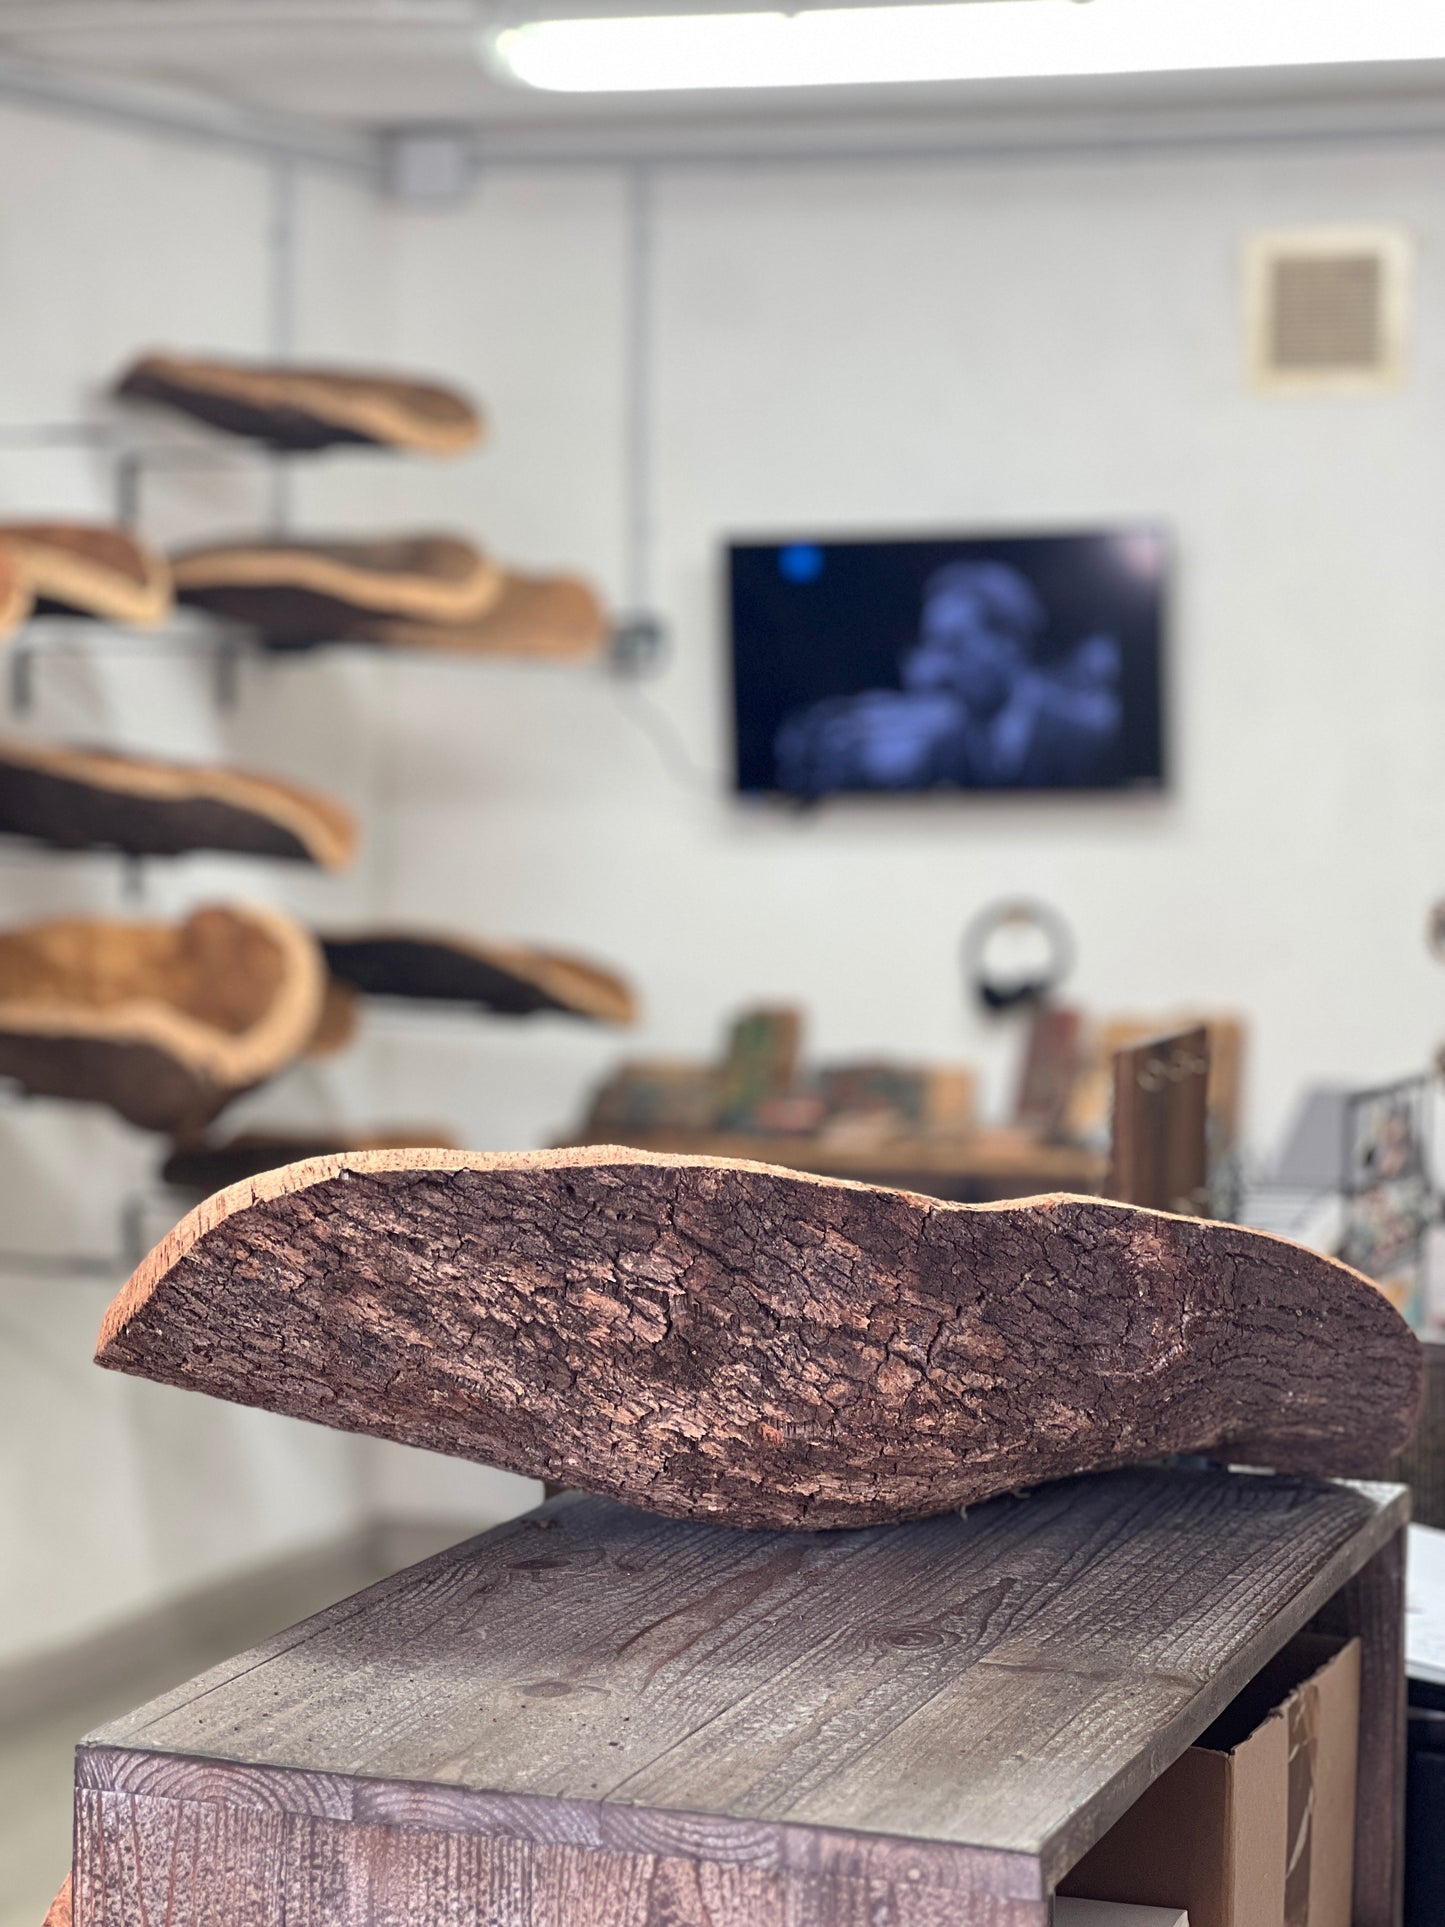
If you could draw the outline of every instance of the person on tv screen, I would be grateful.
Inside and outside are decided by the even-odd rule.
[[[1100,633],[1087,637],[1061,658],[1042,665],[1035,655],[1048,620],[1043,605],[1022,571],[1000,562],[956,562],[939,569],[925,582],[918,638],[901,657],[899,689],[877,689],[822,699],[792,713],[779,728],[774,744],[779,788],[812,796],[848,789],[909,789],[950,786],[986,789],[1091,787],[1112,780],[1122,735],[1121,652],[1117,639]]]

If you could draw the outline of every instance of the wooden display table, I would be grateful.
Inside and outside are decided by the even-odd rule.
[[[1402,1489],[1150,1468],[1071,1482],[916,1525],[817,1535],[751,1534],[665,1521],[600,1501],[563,1498],[362,1593],[93,1734],[77,1751],[76,1927],[775,1927],[1044,1927],[1052,1886],[1290,1636],[1311,1620],[1364,1638],[1355,1927],[1393,1927],[1399,1913],[1402,1735]]]
[[[668,1129],[645,1132],[627,1131],[624,1142],[638,1149],[762,1162],[817,1175],[893,1185],[960,1202],[990,1201],[1061,1191],[1095,1195],[1103,1189],[1109,1170],[1108,1155],[1084,1146],[1051,1143],[1016,1129],[985,1129],[954,1139],[939,1136],[901,1137],[863,1145],[798,1135]]]

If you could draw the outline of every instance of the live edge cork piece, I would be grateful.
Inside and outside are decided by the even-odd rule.
[[[199,908],[179,924],[125,922],[92,918],[60,919],[0,933],[0,1076],[12,1078],[29,1094],[104,1103],[140,1127],[180,1134],[200,1129],[235,1096],[269,1078],[305,1052],[323,1010],[324,972],[319,950],[301,926],[269,907],[212,905]]]
[[[202,849],[306,862],[328,869],[343,868],[355,855],[358,828],[349,812],[329,797],[267,775],[219,766],[187,763],[78,746],[0,739],[0,832],[26,837],[65,850],[112,848],[131,855],[174,855]]]
[[[220,358],[151,353],[132,363],[115,387],[122,398],[160,403],[224,431],[288,451],[315,450],[341,444],[359,443],[435,455],[455,455],[475,445],[482,433],[482,420],[469,397],[436,382],[388,373],[313,365],[252,363]]]
[[[97,1362],[224,1398],[515,1470],[668,1514],[746,1527],[833,1528],[921,1518],[1058,1477],[1180,1453],[1203,1453],[1289,1472],[1350,1474],[1387,1461],[1411,1435],[1421,1392],[1420,1346],[1371,1283],[1340,1264],[1262,1233],[1067,1195],[977,1207],[749,1164],[590,1147],[510,1156],[399,1150],[319,1159],[266,1174],[208,1199],[157,1247],[107,1312]]]

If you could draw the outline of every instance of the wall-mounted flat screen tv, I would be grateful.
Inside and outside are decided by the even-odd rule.
[[[1077,533],[733,543],[728,550],[737,786],[740,791],[812,800],[843,793],[1103,791],[1160,787],[1164,781],[1163,644],[1169,572],[1167,543],[1160,528],[1140,525]]]

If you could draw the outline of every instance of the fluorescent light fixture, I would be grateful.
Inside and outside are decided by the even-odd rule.
[[[1445,0],[1087,0],[938,0],[934,3],[806,8],[799,12],[751,11],[541,19],[504,30],[487,42],[487,51],[506,76],[529,86],[559,92],[608,92],[925,82],[1445,59]]]

